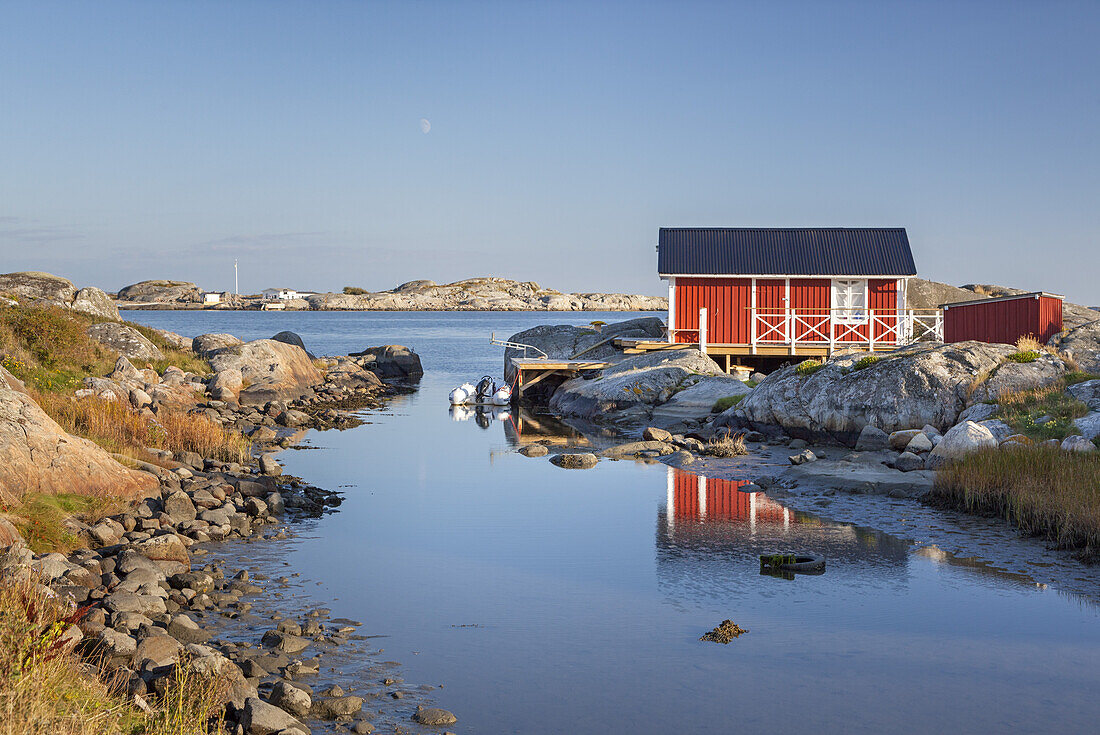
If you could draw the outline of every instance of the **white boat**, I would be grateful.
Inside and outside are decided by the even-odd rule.
[[[474,403],[476,391],[475,386],[469,383],[465,383],[460,386],[452,390],[449,395],[449,400],[452,405],[464,405]]]

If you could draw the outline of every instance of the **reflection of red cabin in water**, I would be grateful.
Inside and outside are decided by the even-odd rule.
[[[790,511],[760,492],[752,493],[742,492],[739,488],[750,483],[746,481],[707,478],[674,468],[669,468],[668,483],[668,503],[667,518],[672,522],[691,519],[708,520],[746,520],[752,523],[779,523],[786,525],[796,520]]]

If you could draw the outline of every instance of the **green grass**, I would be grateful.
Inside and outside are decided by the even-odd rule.
[[[795,369],[797,374],[803,376],[808,376],[814,374],[824,366],[824,363],[818,360],[812,359],[808,359],[798,364]]]
[[[979,514],[1003,517],[1026,532],[1042,536],[1059,548],[1074,549],[1085,559],[1093,561],[1100,559],[1100,453],[1064,452],[1057,448],[1030,447],[1007,450],[990,449],[975,453],[938,470],[934,486],[928,498],[933,503]]]
[[[1100,375],[1089,373],[1082,371],[1073,371],[1065,374],[1062,379],[1065,385],[1068,386],[1087,381],[1096,379],[1100,379]]]
[[[712,407],[712,412],[722,412],[740,403],[740,401],[744,399],[746,394],[738,394],[740,395],[729,396],[718,399]]]
[[[1065,384],[1060,381],[1047,387],[1007,394],[995,401],[1001,407],[997,417],[1017,431],[1036,441],[1051,439],[1061,440],[1072,434],[1078,433],[1073,420],[1087,414],[1089,410],[1087,405],[1064,392]]]
[[[29,548],[36,553],[67,552],[82,546],[81,539],[66,528],[63,522],[72,515],[86,522],[96,521],[119,507],[119,503],[110,499],[71,494],[48,495],[36,494],[22,497],[19,505],[3,509],[23,536]]]
[[[1006,359],[1013,362],[1020,363],[1031,363],[1038,359],[1040,352],[1032,350],[1028,350],[1026,351],[1018,351],[1007,356]]]
[[[84,378],[90,376],[101,377],[111,373],[118,354],[87,336],[87,328],[93,324],[108,320],[52,306],[12,306],[0,310],[0,363],[16,377],[40,392],[71,392],[80,387]],[[165,357],[155,362],[154,368],[160,373],[171,364],[188,372],[209,373],[209,364],[190,353],[174,349],[158,332],[146,326],[123,322],[137,330],[161,350]]]

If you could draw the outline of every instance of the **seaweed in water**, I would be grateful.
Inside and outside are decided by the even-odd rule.
[[[750,632],[727,619],[718,626],[700,638],[701,641],[707,641],[727,644],[742,634]]]

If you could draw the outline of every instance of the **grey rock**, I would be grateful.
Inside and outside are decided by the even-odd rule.
[[[904,449],[907,452],[915,454],[921,454],[929,452],[934,448],[933,442],[929,438],[927,434],[922,431],[913,437]]]
[[[734,409],[736,416],[753,424],[782,426],[785,430],[828,435],[846,442],[854,441],[864,426],[873,425],[887,432],[929,425],[941,430],[954,425],[959,414],[972,402],[970,386],[978,377],[997,368],[1016,348],[975,342],[947,344],[918,343],[884,354],[873,370],[850,371],[861,354],[845,354],[832,359],[811,375],[799,375],[795,366],[788,366],[773,373]]]
[[[792,465],[801,465],[807,463],[816,461],[817,457],[814,452],[808,449],[806,449],[799,453],[788,457],[789,460]]]
[[[277,630],[271,630],[264,634],[261,641],[264,646],[292,655],[301,652],[310,645],[311,641],[302,637],[281,632]]]
[[[192,349],[199,357],[208,358],[222,350],[237,346],[242,345],[243,341],[233,335],[222,333],[209,333],[196,336],[192,341]]]
[[[148,280],[126,286],[118,292],[118,300],[147,303],[202,303],[204,291],[193,283],[189,282],[166,280]]]
[[[921,470],[925,468],[925,460],[916,454],[906,451],[897,458],[894,463],[895,468],[904,472],[908,472],[917,470]]]
[[[522,447],[517,452],[528,457],[540,457],[545,456],[550,452],[545,446],[537,444],[533,444]]]
[[[988,403],[976,403],[962,411],[959,415],[958,420],[959,423],[969,420],[976,422],[981,422],[993,418],[999,411],[999,405]]]
[[[457,722],[456,716],[447,710],[436,708],[424,708],[419,705],[416,712],[413,716],[413,720],[422,725],[437,727],[453,724]]]
[[[273,340],[300,347],[312,360],[315,356],[307,350],[301,337],[297,334],[291,331],[282,331],[270,337]]]
[[[867,425],[862,428],[855,445],[856,451],[875,451],[886,449],[890,443],[889,435],[883,430],[873,426]]]
[[[169,517],[174,526],[186,521],[195,520],[197,515],[195,506],[190,497],[183,491],[176,491],[167,497],[164,501],[164,511]]]
[[[1002,421],[996,419],[977,422],[982,426],[989,430],[995,440],[999,443],[1016,433],[1009,425]]]
[[[1100,319],[1086,322],[1052,338],[1049,343],[1057,349],[1070,354],[1084,371],[1095,374],[1100,374]]]
[[[419,355],[403,345],[385,345],[366,349],[352,355],[360,359],[359,363],[382,378],[418,378],[423,375],[423,369]]]
[[[357,696],[336,696],[330,697],[314,698],[309,715],[320,719],[332,720],[353,715],[361,710],[364,700]]]
[[[71,307],[74,311],[90,314],[115,321],[120,321],[121,317],[117,307],[112,299],[101,289],[93,287],[84,287],[77,291],[73,299]]]
[[[1084,403],[1093,411],[1100,411],[1100,378],[1082,382],[1069,386],[1066,392],[1078,400]]]
[[[107,655],[113,658],[132,658],[137,649],[137,642],[133,637],[110,628],[103,628],[98,634],[102,650]]]
[[[255,697],[249,697],[245,702],[241,718],[241,724],[245,735],[276,735],[285,731],[292,731],[296,729],[307,735],[311,735],[311,730],[290,714],[276,706],[263,701]]]
[[[288,401],[300,398],[310,392],[313,387],[322,383],[325,378],[301,348],[272,340],[257,340],[217,351],[210,359],[214,371],[239,370],[247,386],[239,391],[238,398],[242,405],[261,406],[271,401]]]
[[[313,702],[310,694],[304,690],[284,681],[278,681],[271,690],[270,702],[296,717],[305,717],[309,715]]]
[[[589,453],[569,453],[554,455],[549,461],[559,467],[567,469],[588,469],[596,466],[598,462],[598,458],[593,454]]]
[[[672,436],[669,431],[656,427],[648,427],[643,431],[642,436],[644,440],[649,441],[666,442],[671,440]]]
[[[266,475],[277,476],[282,474],[282,468],[276,460],[274,454],[263,454],[259,460],[259,464],[261,472]]]
[[[724,375],[715,362],[694,348],[670,351],[657,351],[628,357],[604,369],[597,378],[588,380],[581,377],[566,381],[554,392],[549,404],[550,408],[564,415],[602,422],[650,420],[657,407],[669,401],[690,377],[695,385],[696,377]]]
[[[666,401],[652,408],[651,420],[666,427],[689,420],[701,420],[710,416],[718,400],[748,394],[752,390],[738,379],[722,375],[687,379],[680,384],[675,393]]]
[[[943,440],[930,453],[928,463],[931,468],[935,468],[948,460],[960,459],[971,453],[984,449],[997,447],[997,440],[987,427],[972,421],[965,421],[953,427],[943,436]]]
[[[1093,442],[1083,436],[1077,435],[1073,435],[1066,438],[1062,441],[1061,448],[1065,451],[1083,453],[1090,453],[1096,451],[1097,447]]]
[[[1086,438],[1091,440],[1100,437],[1100,412],[1095,410],[1084,416],[1076,419],[1074,422],[1076,429]]]
[[[920,429],[908,429],[904,430],[895,431],[889,434],[889,444],[890,448],[899,451],[904,451],[913,438],[918,435],[924,435]]]
[[[122,356],[139,363],[154,362],[164,358],[163,352],[136,329],[127,325],[113,322],[101,322],[88,327],[87,332],[89,337],[113,350]]]

